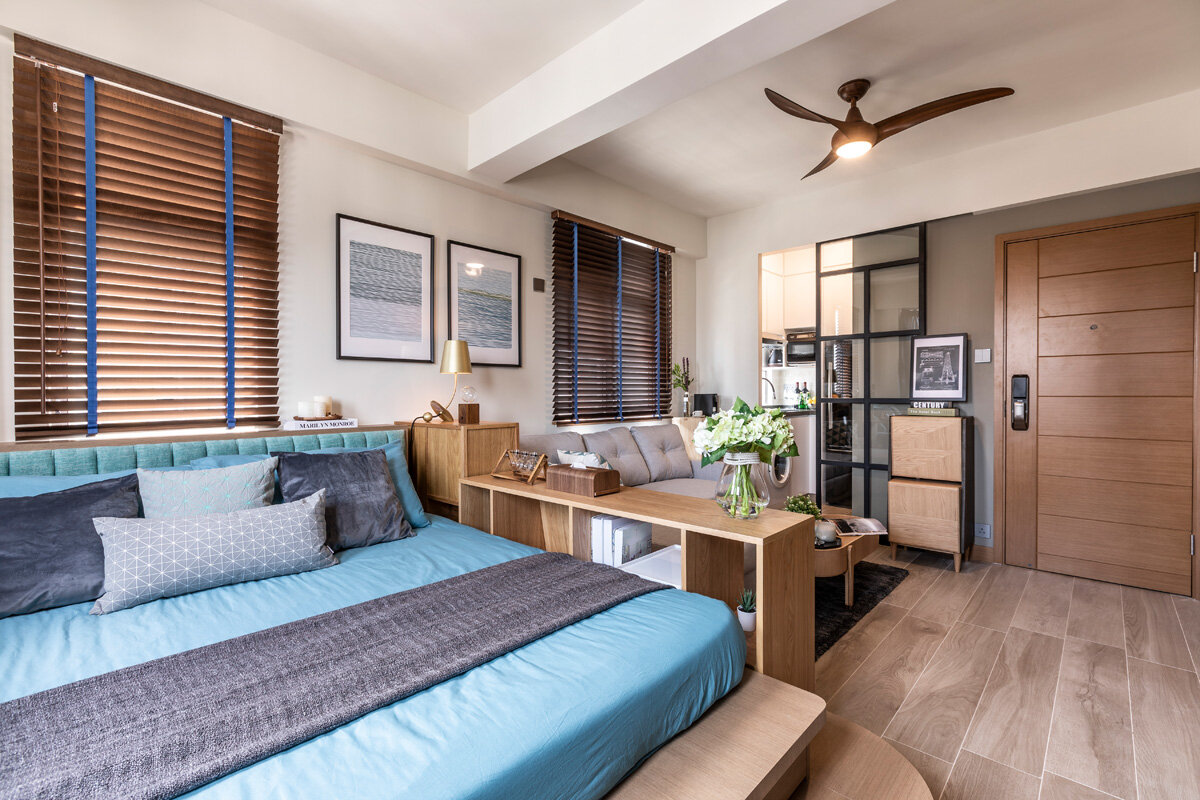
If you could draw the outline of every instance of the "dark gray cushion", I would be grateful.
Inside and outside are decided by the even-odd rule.
[[[338,561],[326,543],[324,490],[296,502],[255,507],[224,513],[154,519],[95,518],[95,527],[104,544],[104,592],[92,607],[91,614],[105,614],[155,600],[236,583],[298,573],[335,565]]]
[[[597,453],[606,458],[621,475],[621,483],[626,486],[637,486],[650,481],[650,472],[628,427],[617,427],[602,431],[584,434],[584,450]]]
[[[36,496],[0,499],[0,613],[3,617],[94,600],[101,594],[104,577],[103,545],[92,523],[95,517],[136,517],[138,512],[138,481],[135,474]]]
[[[585,449],[583,437],[577,432],[573,431],[565,431],[551,434],[525,434],[520,437],[520,450],[547,454],[549,463],[555,464],[560,463],[557,454],[557,450],[574,451],[581,451]]]
[[[380,449],[332,454],[288,452],[271,453],[279,458],[279,479],[284,503],[290,503],[312,495],[322,489],[326,490],[325,504],[327,543],[336,551],[406,538],[415,534],[404,514],[387,466],[385,455]]]
[[[674,423],[649,426],[639,426],[632,428],[631,433],[649,470],[651,481],[692,478],[693,471],[680,430]]]

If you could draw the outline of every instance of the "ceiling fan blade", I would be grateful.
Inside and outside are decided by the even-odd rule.
[[[956,94],[923,104],[887,118],[875,124],[878,134],[877,142],[922,123],[951,112],[977,104],[1014,94],[1013,88],[997,87]]]
[[[838,160],[839,157],[836,152],[832,151],[822,161],[805,175],[802,180],[810,176],[823,170]]]
[[[828,123],[836,127],[840,130],[845,123],[843,121],[828,117],[803,107],[771,89],[765,87],[764,92],[771,103],[781,110],[794,116],[811,121]]]

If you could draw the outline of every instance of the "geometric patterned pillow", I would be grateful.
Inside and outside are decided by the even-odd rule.
[[[165,519],[149,519],[102,517],[92,520],[104,548],[104,591],[94,605],[91,614],[103,614],[163,598],[241,582],[313,570],[338,564],[338,560],[326,543],[324,490],[295,502],[219,514]]]
[[[269,458],[246,464],[214,469],[167,471],[137,469],[139,486],[145,517],[151,519],[195,516],[214,513],[222,513],[270,505],[274,494],[274,474],[278,459]]]

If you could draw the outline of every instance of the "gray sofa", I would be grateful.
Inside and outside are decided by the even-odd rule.
[[[558,450],[594,452],[604,457],[621,475],[623,485],[702,498],[712,498],[721,470],[721,463],[701,467],[700,461],[689,460],[680,429],[669,423],[665,424],[631,427],[616,427],[586,434],[570,431],[547,434],[521,435],[520,449],[548,454],[549,463],[559,463]]]

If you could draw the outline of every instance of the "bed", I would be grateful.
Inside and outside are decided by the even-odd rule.
[[[650,753],[700,717],[707,708],[740,683],[745,656],[744,636],[724,603],[671,589],[639,596],[318,737],[183,795],[190,798],[601,798]],[[419,586],[539,551],[438,517],[415,537],[342,552],[338,567],[234,585],[161,600],[105,616],[89,616],[87,603],[0,619],[0,702],[135,664]]]

